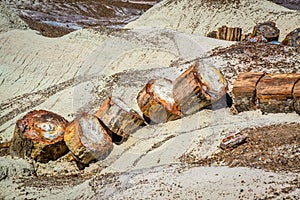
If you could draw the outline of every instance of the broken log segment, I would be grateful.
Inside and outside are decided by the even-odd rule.
[[[296,113],[300,114],[300,80],[298,80],[294,86],[293,93],[294,107],[294,111],[295,109]]]
[[[254,37],[257,36],[262,36],[267,39],[268,42],[274,41],[278,41],[279,36],[280,32],[280,30],[276,27],[276,23],[269,21],[263,23],[259,23],[253,28],[253,32],[252,33]]]
[[[264,75],[264,73],[260,72],[247,72],[243,73],[240,73],[236,80],[234,82],[232,91],[234,98],[234,104],[237,111],[240,112],[247,111],[256,110],[256,86],[258,82]]]
[[[103,103],[98,110],[96,114],[96,115],[104,124],[109,130],[113,132],[112,134],[113,142],[117,143],[121,143],[127,140],[129,136],[139,128],[146,125],[143,119],[136,111],[131,108],[124,102],[119,98],[109,96]],[[115,134],[120,137],[114,137],[113,133],[114,134]]]
[[[182,116],[180,111],[180,107],[174,101],[172,93],[173,89],[173,85],[172,81],[164,78],[160,79],[153,79],[149,81],[146,85],[139,93],[137,97],[137,102],[145,118],[148,123],[163,123],[181,118]]]
[[[300,74],[267,74],[261,78],[257,85],[256,89],[257,101],[262,112],[271,113],[288,113],[294,111],[293,100],[293,89],[295,84],[300,78]]]
[[[26,157],[36,160],[40,162],[47,162],[50,160],[55,160],[67,153],[68,149],[63,139],[64,137],[65,128],[69,122],[63,118],[63,117],[52,112],[44,110],[35,110],[28,113],[21,119],[17,121],[13,137],[11,141],[10,150],[10,155],[23,158]]]
[[[295,47],[299,47],[300,45],[300,28],[298,28],[294,30],[288,34],[287,35],[283,41],[282,42],[283,45],[293,46]]]
[[[64,138],[66,144],[70,150],[75,159],[82,164],[86,165],[95,160],[104,159],[111,151],[113,147],[112,141],[106,130],[102,126],[99,121],[99,120],[96,116],[85,113],[83,113],[69,124],[66,128]]]
[[[234,148],[244,143],[246,140],[248,136],[246,134],[242,134],[238,129],[237,131],[233,131],[226,134],[224,138],[221,140],[220,147],[222,149]]]
[[[227,90],[227,85],[225,80],[221,72],[212,65],[208,63],[202,63],[199,66],[199,60],[197,60],[183,73],[174,81],[173,94],[174,99],[176,104],[180,105],[181,112],[185,115],[193,114],[201,109],[210,105],[222,98],[226,94]]]
[[[241,41],[242,39],[242,29],[237,27],[233,28],[231,27],[223,26],[219,28],[218,27],[217,31],[213,31],[208,33],[207,36],[208,37],[219,39],[230,41]]]

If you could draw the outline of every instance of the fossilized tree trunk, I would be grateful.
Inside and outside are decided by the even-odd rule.
[[[134,110],[127,105],[119,98],[109,96],[103,103],[97,112],[96,115],[104,124],[109,130],[113,132],[111,136],[112,136],[114,142],[119,143],[126,141],[128,137],[140,127],[145,125],[143,118]],[[115,134],[120,137],[119,138],[114,136],[113,134]]]
[[[300,74],[268,74],[261,78],[256,87],[257,93],[257,99],[259,103],[259,106],[262,112],[271,113],[283,112],[286,113],[294,111],[293,102],[293,88],[295,84],[300,77]]]
[[[137,97],[137,102],[140,108],[143,113],[144,117],[148,123],[163,123],[181,118],[182,115],[180,111],[180,107],[175,102],[172,95],[173,85],[172,81],[167,79],[154,79],[149,81],[146,85],[139,93]]]
[[[70,123],[66,128],[64,138],[66,144],[70,150],[75,159],[79,162],[86,165],[95,160],[99,159],[103,159],[109,154],[113,147],[112,141],[106,130],[102,126],[99,121],[99,120],[96,116],[87,114],[85,113],[80,116]]]
[[[275,23],[270,21],[262,23],[258,23],[254,28],[252,33],[253,35],[254,36],[260,36],[260,35],[264,36],[267,40],[269,42],[274,41],[278,41],[279,36],[280,32],[281,31],[277,28]]]
[[[198,111],[203,108],[208,106],[222,98],[226,93],[227,89],[227,85],[225,80],[221,73],[211,65],[207,63],[201,63],[199,66],[199,61],[197,61],[191,66],[174,81],[173,95],[176,104],[180,105],[181,111],[184,115],[192,114]]]
[[[300,45],[300,28],[298,28],[294,30],[288,34],[282,42],[282,44],[290,46],[295,46],[299,47]]]
[[[64,118],[54,113],[48,111],[42,110],[34,110],[25,115],[23,118],[17,121],[13,137],[11,141],[10,150],[10,155],[20,157],[22,158],[27,157],[31,158],[40,162],[47,162],[50,160],[54,160],[60,157],[65,154],[68,150],[63,139],[64,135],[65,128],[68,123]]]
[[[248,111],[257,109],[256,108],[256,86],[259,80],[263,77],[264,73],[258,72],[246,72],[244,73],[240,73],[236,80],[234,82],[232,92],[234,96],[234,105],[238,112]]]

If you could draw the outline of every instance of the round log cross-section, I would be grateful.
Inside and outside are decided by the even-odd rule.
[[[34,110],[25,115],[22,119],[18,120],[16,124],[15,129],[14,135],[11,141],[10,152],[11,155],[23,158],[27,157],[31,158],[40,162],[47,162],[50,160],[55,160],[65,154],[68,150],[63,139],[64,135],[65,128],[69,122],[64,118],[52,112],[44,110]]]
[[[119,98],[109,96],[103,103],[97,111],[96,115],[112,133],[112,138],[115,143],[119,144],[127,140],[130,135],[139,128],[145,125],[143,118],[134,110],[131,108],[124,102]]]
[[[281,31],[277,28],[275,23],[270,21],[262,23],[258,23],[254,28],[252,33],[253,35],[254,36],[262,36],[267,39],[268,42],[274,41],[278,41],[279,36],[280,32]]]
[[[96,116],[84,113],[82,114],[68,125],[65,130],[64,140],[66,144],[70,150],[75,159],[79,162],[85,165],[89,164],[91,161],[103,159],[109,154],[113,147],[112,141],[106,130],[102,126]]]
[[[143,113],[145,120],[149,123],[163,123],[181,118],[182,116],[180,111],[180,107],[175,102],[172,95],[173,85],[172,81],[168,79],[163,78],[161,79],[153,79],[149,81],[146,85],[139,93],[137,97],[137,102],[140,108]]]
[[[181,108],[181,112],[185,115],[193,114],[203,108],[211,105],[219,100],[226,94],[227,88],[226,82],[220,71],[219,71],[209,64],[203,64],[199,65],[199,61],[198,60],[192,65],[174,81],[173,95],[175,101]]]

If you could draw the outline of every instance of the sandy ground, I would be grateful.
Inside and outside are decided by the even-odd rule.
[[[211,62],[222,71],[231,89],[235,77],[242,71],[260,71],[276,73],[299,72],[300,60],[299,48],[286,47],[266,44],[235,43],[207,38],[203,36],[207,31],[225,24],[242,27],[249,32],[257,20],[274,19],[283,34],[300,26],[300,11],[292,11],[267,1],[253,2],[247,7],[246,1],[231,5],[200,5],[193,1],[171,1],[165,0],[148,10],[139,20],[128,25],[133,30],[103,31],[80,30],[59,38],[46,38],[31,30],[14,30],[0,33],[0,101],[0,143],[11,139],[16,120],[29,111],[35,109],[47,109],[58,113],[71,121],[81,111],[95,112],[106,96],[110,95],[119,96],[128,104],[139,112],[136,101],[137,92],[152,78],[164,77],[174,79],[189,66],[190,60],[201,57]],[[36,198],[41,199],[138,199],[249,199],[286,198],[295,199],[300,195],[299,178],[299,116],[295,113],[262,114],[259,110],[234,114],[230,108],[204,110],[176,121],[141,128],[130,137],[126,143],[115,145],[110,155],[104,160],[99,161],[80,171],[74,162],[67,162],[66,156],[58,160],[43,164],[28,160],[12,158],[6,155],[0,158],[0,197],[6,199]],[[276,134],[276,129],[286,133],[290,142],[271,147],[280,153],[270,160],[280,158],[272,165],[263,168],[265,159],[257,160],[256,153],[266,149],[261,146],[253,146],[254,138],[264,137],[266,126],[275,127],[272,133]],[[220,140],[226,132],[255,128],[257,135],[233,152],[222,152],[219,148]],[[281,153],[287,150],[295,161],[293,170],[283,163],[284,167],[277,171],[276,162],[282,162]],[[239,149],[249,148],[249,161],[241,165],[242,161],[229,156],[234,155],[239,156]],[[241,13],[246,18],[238,17],[234,11]],[[293,132],[284,131],[294,126]],[[225,23],[230,16],[230,23]],[[145,28],[146,21],[150,23]],[[232,166],[232,160],[237,162]]]

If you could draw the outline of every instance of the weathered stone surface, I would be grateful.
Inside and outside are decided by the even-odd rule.
[[[137,98],[137,102],[140,108],[143,113],[144,117],[148,123],[163,123],[181,118],[182,115],[180,111],[180,107],[175,102],[172,94],[173,88],[173,84],[171,80],[163,78],[159,79],[153,79],[149,81],[146,85],[139,93]]]
[[[298,28],[294,30],[288,34],[282,42],[282,44],[290,46],[298,46],[299,48],[300,44],[300,28]]]
[[[300,77],[300,74],[268,74],[261,78],[257,85],[256,90],[258,105],[262,112],[273,113],[282,112],[286,113],[294,111],[293,104],[293,88],[295,84]]]
[[[263,77],[264,73],[258,72],[247,72],[243,73],[240,73],[236,80],[234,82],[232,91],[234,98],[234,105],[238,112],[248,111],[257,109],[256,108],[256,103],[255,105],[256,97],[256,86],[259,80]]]
[[[116,141],[112,140],[115,142],[121,142],[126,141],[130,134],[134,132],[140,127],[145,125],[143,118],[134,110],[124,103],[120,98],[114,97],[109,96],[103,103],[97,112],[96,115],[104,124],[107,128],[115,134],[121,137]]]
[[[274,41],[278,41],[279,36],[280,32],[280,30],[276,27],[276,23],[275,23],[271,21],[268,21],[263,23],[259,23],[253,28],[253,32],[252,33],[255,38],[255,36],[259,36],[261,35],[265,38],[266,38],[268,42]]]
[[[233,131],[231,132],[230,132],[222,139],[220,144],[220,148],[224,150],[224,149],[238,147],[236,146],[240,145],[246,141],[247,135],[245,134],[243,134],[239,131]]]
[[[10,154],[13,156],[20,157],[22,158],[27,157],[31,158],[40,162],[47,162],[50,160],[55,160],[65,154],[68,150],[68,149],[63,140],[65,128],[69,122],[57,114],[44,110],[34,110],[25,115],[22,119],[18,120],[16,124],[15,129],[14,135],[11,141],[10,150]]]
[[[66,128],[64,138],[65,141],[72,154],[76,160],[85,165],[97,159],[103,159],[109,154],[113,147],[112,141],[110,137],[100,123],[98,117],[84,113],[69,124]]]
[[[231,27],[223,26],[219,28],[217,29],[219,30],[210,32],[206,35],[209,37],[230,41],[241,41],[242,37],[242,29],[237,27],[233,28]]]
[[[300,81],[297,81],[295,85],[294,84],[293,92],[294,108],[294,109],[296,112],[296,113],[300,114]]]
[[[198,60],[192,65],[174,81],[173,95],[175,100],[176,104],[180,105],[181,111],[184,115],[188,115],[196,112],[205,107],[210,105],[223,97],[226,93],[227,87],[226,82],[221,72],[216,69],[208,63],[201,63],[200,66]]]

